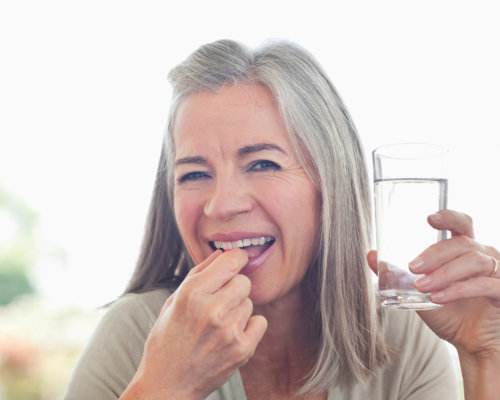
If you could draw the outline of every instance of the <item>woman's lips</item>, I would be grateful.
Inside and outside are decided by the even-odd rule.
[[[257,270],[262,266],[272,253],[274,241],[274,240],[268,244],[261,246],[257,246],[261,249],[256,249],[255,254],[250,253],[254,250],[250,249],[246,250],[249,258],[247,265],[239,272],[245,275],[249,275]]]

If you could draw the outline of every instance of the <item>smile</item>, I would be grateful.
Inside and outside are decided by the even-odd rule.
[[[270,236],[264,236],[257,238],[248,238],[230,242],[218,241],[210,242],[211,247],[215,250],[215,249],[228,250],[236,248],[244,248],[252,246],[270,245],[274,242],[274,238]]]

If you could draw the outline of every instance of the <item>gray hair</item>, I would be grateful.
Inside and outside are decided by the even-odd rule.
[[[169,77],[173,90],[167,133],[161,159],[142,252],[135,274],[127,291],[143,290],[163,283],[180,274],[182,280],[191,263],[175,225],[172,208],[174,147],[172,140],[172,130],[178,105],[191,93],[203,91],[215,92],[227,84],[263,84],[271,91],[277,103],[287,131],[304,168],[321,193],[322,201],[320,235],[316,262],[309,268],[307,278],[311,284],[313,306],[316,311],[314,325],[318,327],[317,361],[301,389],[301,393],[322,391],[333,385],[344,387],[369,380],[377,368],[382,366],[388,361],[388,352],[382,337],[373,286],[367,265],[366,254],[369,248],[371,219],[369,186],[362,146],[351,118],[336,90],[318,63],[307,51],[296,44],[284,41],[269,42],[254,51],[235,41],[221,40],[201,47],[169,73]]]

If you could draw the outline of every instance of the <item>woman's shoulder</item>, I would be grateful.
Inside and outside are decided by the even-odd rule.
[[[155,289],[139,293],[130,293],[122,296],[110,304],[105,311],[95,331],[83,352],[74,371],[65,399],[97,398],[102,399],[117,399],[116,393],[122,393],[134,375],[140,362],[148,335],[156,321],[165,301],[174,291],[167,289]]]
[[[121,343],[122,349],[132,347],[141,349],[159,315],[164,303],[173,292],[172,290],[161,288],[138,293],[128,293],[123,295],[111,303],[107,306],[89,344],[90,346],[93,344],[100,348],[106,347],[113,348],[117,342]]]
[[[110,304],[106,313],[107,315],[117,316],[123,314],[135,314],[137,313],[144,316],[155,322],[166,300],[170,297],[173,292],[173,289],[163,288],[157,288],[142,292],[126,293]]]

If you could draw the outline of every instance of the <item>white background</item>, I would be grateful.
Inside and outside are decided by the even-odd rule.
[[[167,114],[170,91],[166,79],[167,71],[203,43],[229,37],[255,46],[267,38],[286,38],[297,42],[311,51],[324,66],[350,110],[366,147],[367,158],[372,149],[386,143],[408,141],[430,141],[448,146],[452,153],[448,207],[464,211],[475,217],[477,238],[498,247],[499,205],[500,95],[500,17],[495,1],[384,0],[374,1],[246,1],[128,1],[10,0],[0,2],[0,183],[40,214],[38,229],[42,256],[33,273],[34,280],[50,301],[92,308],[109,301],[121,293],[133,269],[141,239]],[[0,238],[9,236],[9,222],[0,220]],[[66,250],[66,260],[56,257],[58,247]]]

